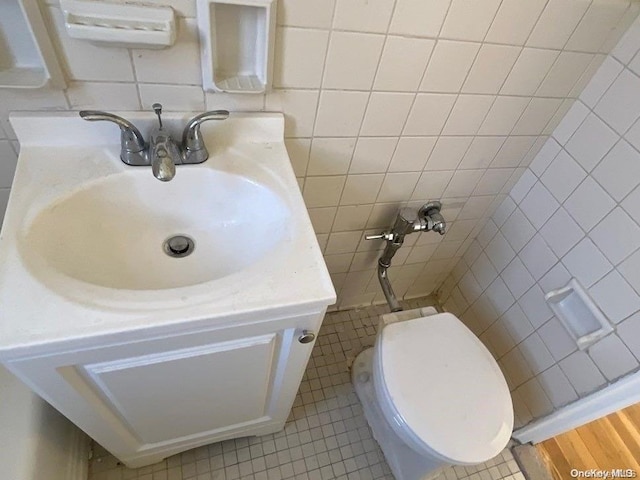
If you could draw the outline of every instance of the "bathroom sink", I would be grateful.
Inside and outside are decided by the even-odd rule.
[[[76,113],[46,113],[13,115],[11,121],[22,147],[0,240],[0,353],[24,346],[203,320],[244,318],[258,311],[284,317],[312,308],[320,311],[335,300],[335,294],[302,199],[283,141],[284,118],[279,114],[232,114],[226,122],[206,122],[201,130],[211,156],[204,164],[178,166],[174,180],[162,183],[154,178],[149,167],[130,167],[119,160],[119,131],[113,124],[84,122]],[[176,137],[193,113],[172,113],[162,116],[168,129]],[[154,116],[144,112],[123,113],[144,133],[153,126]]]
[[[279,246],[285,247],[284,239],[291,219],[291,211],[276,193],[246,177],[217,170],[186,167],[171,182],[161,183],[142,168],[93,181],[56,200],[40,212],[25,229],[20,251],[23,257],[29,261],[31,256],[38,257],[43,268],[48,268],[82,282],[115,289],[158,290],[189,286],[222,278],[249,266]],[[173,249],[164,242],[176,234],[193,240],[193,249],[177,244]]]

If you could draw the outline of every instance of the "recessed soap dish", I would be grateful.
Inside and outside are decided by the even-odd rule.
[[[571,279],[567,286],[550,292],[545,295],[545,299],[549,306],[571,336],[575,341],[579,349],[583,350],[611,332],[613,328],[604,315],[576,279]]]

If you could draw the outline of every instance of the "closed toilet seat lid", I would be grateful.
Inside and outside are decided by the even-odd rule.
[[[435,453],[451,463],[468,464],[485,462],[504,449],[511,435],[513,426],[513,407],[508,387],[499,366],[481,341],[458,319],[449,312],[392,324],[383,329],[376,346],[379,363],[383,399],[394,414],[390,422],[396,431],[400,430],[412,437],[410,444],[421,443],[424,448]]]

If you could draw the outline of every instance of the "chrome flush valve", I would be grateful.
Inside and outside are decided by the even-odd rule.
[[[427,225],[425,230],[432,230],[443,236],[446,232],[446,222],[440,212],[442,207],[441,201],[432,201],[422,206],[418,212],[418,217],[422,220],[426,221]]]

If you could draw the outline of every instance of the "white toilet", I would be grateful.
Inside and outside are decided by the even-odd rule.
[[[513,407],[508,387],[499,366],[481,341],[454,315],[447,313],[424,316],[430,309],[419,309],[383,316],[375,346],[362,352],[355,360],[352,375],[356,391],[363,405],[365,416],[397,480],[422,480],[437,477],[440,467],[448,465],[467,465],[483,463],[500,453],[509,441],[513,426]],[[397,321],[412,316],[417,318]]]

